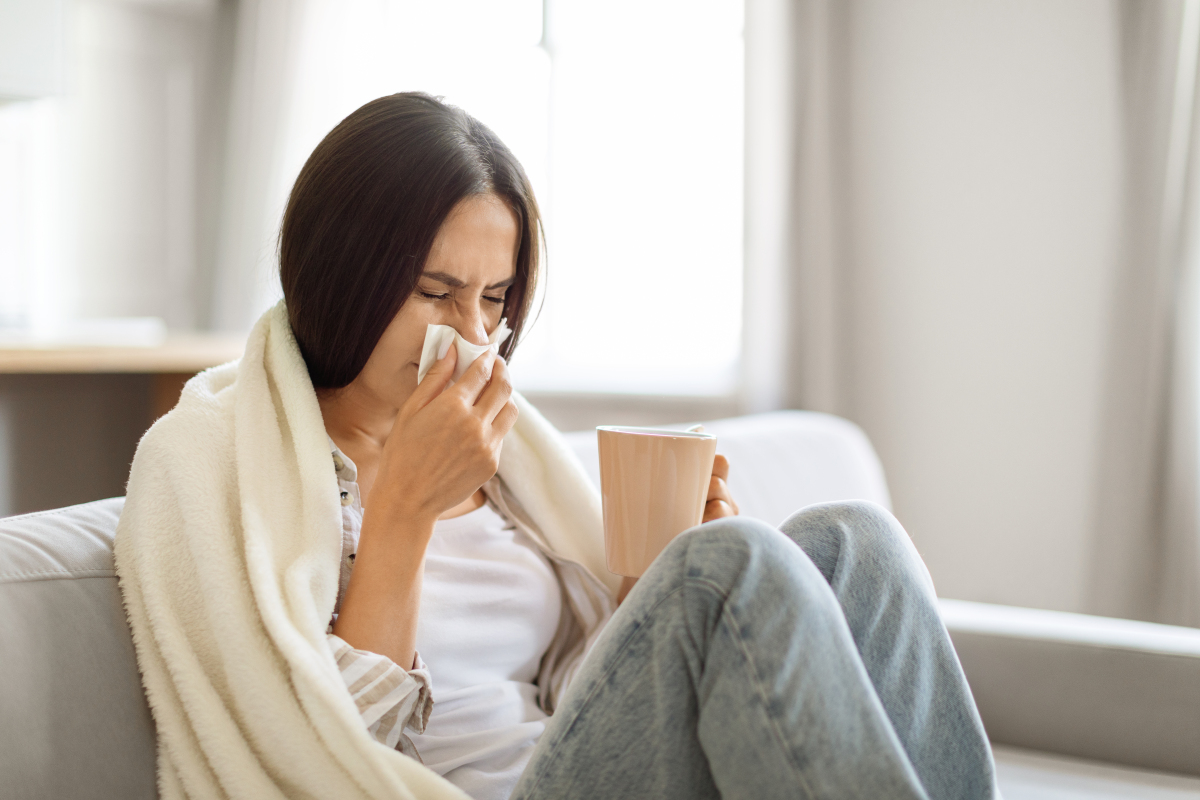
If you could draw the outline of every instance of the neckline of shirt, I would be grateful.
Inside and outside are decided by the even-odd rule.
[[[503,518],[499,516],[486,500],[481,506],[464,514],[449,518],[437,520],[435,524],[435,533],[454,533],[466,530],[476,530],[492,516],[499,518],[503,523]]]

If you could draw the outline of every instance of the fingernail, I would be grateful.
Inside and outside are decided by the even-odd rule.
[[[437,359],[440,360],[445,357],[448,352],[450,347],[453,343],[453,340],[448,340],[443,342],[439,348]]]

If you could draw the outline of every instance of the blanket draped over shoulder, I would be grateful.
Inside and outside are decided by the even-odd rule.
[[[281,302],[257,321],[241,360],[208,370],[189,381],[176,408],[152,426],[138,447],[116,536],[116,565],[144,683],[157,726],[159,787],[163,798],[463,798],[464,794],[423,765],[375,741],[366,730],[326,642],[325,632],[336,600],[341,542],[341,521],[337,482],[314,389]],[[557,431],[524,399],[515,395],[520,417],[504,441],[499,474],[558,554],[581,564],[615,592],[617,578],[605,569],[599,496]]]

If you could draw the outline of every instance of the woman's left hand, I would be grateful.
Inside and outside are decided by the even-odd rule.
[[[702,522],[708,522],[712,520],[738,514],[738,508],[729,491],[727,483],[729,471],[729,461],[724,455],[716,454],[714,461]]]

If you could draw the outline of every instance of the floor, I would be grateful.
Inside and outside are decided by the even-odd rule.
[[[1119,767],[1038,753],[1012,748],[996,746],[994,750],[1000,785],[1005,800],[1082,800],[1086,798],[1098,798],[1102,800],[1200,800],[1200,778],[1178,776]]]

